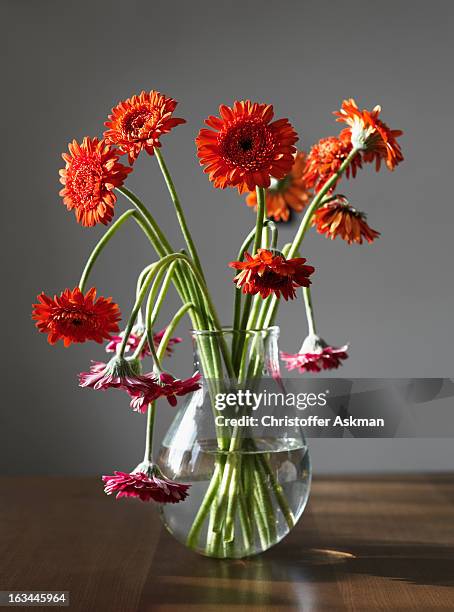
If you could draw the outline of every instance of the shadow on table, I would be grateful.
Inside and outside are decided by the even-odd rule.
[[[174,546],[166,546],[168,535],[163,532],[158,548],[159,556],[144,586],[140,609],[147,609],[151,603],[176,604],[192,601],[205,605],[270,607],[275,606],[289,606],[296,609],[302,609],[340,596],[338,585],[356,574],[381,577],[417,585],[454,586],[454,551],[446,547],[411,542],[394,544],[373,541],[348,547],[332,545],[330,549],[317,547],[308,534],[306,546],[301,547],[301,536],[294,538],[292,534],[281,544],[263,555],[243,560],[214,560],[198,556],[181,546],[177,557]]]

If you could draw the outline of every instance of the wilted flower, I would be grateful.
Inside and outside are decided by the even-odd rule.
[[[282,295],[285,300],[292,299],[297,296],[294,288],[311,285],[309,277],[315,270],[313,266],[305,265],[306,258],[296,258],[287,260],[282,253],[265,249],[258,249],[257,254],[253,256],[246,252],[244,262],[236,261],[229,263],[230,267],[240,270],[239,274],[233,279],[237,286],[242,289],[243,293],[255,294],[260,293],[262,298],[266,298],[273,293],[278,299]]]
[[[98,390],[105,390],[109,388],[123,389],[130,394],[139,390],[143,392],[147,390],[149,382],[145,377],[140,374],[140,364],[138,360],[129,360],[119,356],[114,356],[108,363],[100,362],[92,362],[89,372],[83,372],[79,374],[79,385],[82,387],[89,387]]]
[[[300,350],[297,354],[281,353],[282,360],[286,362],[286,366],[288,370],[298,369],[301,373],[308,372],[318,372],[325,370],[336,369],[342,365],[342,361],[348,358],[347,349],[348,351],[348,345],[338,348],[330,346],[321,338],[314,334],[310,334],[305,340]]]
[[[335,112],[338,121],[346,123],[349,127],[342,132],[343,137],[349,137],[353,146],[357,149],[363,151],[362,157],[365,162],[371,162],[375,160],[377,172],[380,168],[381,160],[384,160],[389,170],[393,170],[404,159],[397,138],[404,133],[400,130],[392,130],[382,121],[378,118],[382,108],[378,105],[371,111],[359,109],[354,99],[351,98],[343,101],[340,111]]]
[[[132,473],[127,473],[115,471],[113,476],[102,476],[102,479],[105,484],[104,492],[109,495],[116,494],[117,499],[124,497],[135,497],[145,502],[152,501],[160,503],[177,503],[184,500],[187,496],[190,485],[179,483],[166,478],[161,472],[158,467],[148,462],[144,462],[138,466]]]
[[[369,226],[367,222],[365,213],[359,211],[350,205],[345,197],[339,195],[336,199],[324,205],[315,212],[312,223],[320,234],[325,234],[327,238],[335,239],[338,235],[349,244],[355,243],[362,244],[364,236],[368,243],[372,243],[376,238],[380,236],[380,233]]]
[[[92,288],[84,295],[77,286],[72,290],[66,289],[58,296],[56,295],[52,298],[43,293],[37,296],[38,303],[33,304],[32,318],[36,321],[36,326],[40,332],[48,334],[48,342],[53,345],[59,340],[63,340],[65,348],[74,343],[82,343],[88,340],[100,343],[110,338],[112,333],[119,330],[118,321],[122,318],[118,305],[109,298],[100,297],[96,300],[96,289]]]
[[[168,373],[162,371],[159,375],[153,372],[143,376],[149,381],[149,386],[145,389],[138,388],[137,390],[130,393],[131,398],[131,408],[135,411],[145,413],[149,404],[161,397],[166,397],[170,405],[177,406],[177,396],[183,396],[198,390],[201,386],[201,376],[197,371],[192,377],[185,379],[177,379]]]
[[[130,334],[127,341],[125,351],[129,351],[134,352],[138,347],[146,330],[137,327]],[[113,336],[106,346],[106,352],[116,352],[117,348],[120,346],[123,339],[122,333],[118,335]],[[183,339],[179,337],[174,337],[169,339],[166,349],[166,353],[169,357],[173,352],[173,345],[183,342]],[[160,342],[167,328],[164,328],[153,335],[153,339],[155,347],[158,348]],[[151,354],[149,350],[148,343],[146,342],[141,352],[140,357],[142,358]]]

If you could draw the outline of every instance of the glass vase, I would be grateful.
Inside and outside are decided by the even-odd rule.
[[[202,374],[202,388],[184,399],[164,439],[158,456],[158,465],[166,477],[190,485],[189,495],[184,502],[163,505],[160,510],[162,519],[169,532],[181,542],[200,554],[218,558],[241,558],[263,552],[283,539],[295,525],[303,512],[309,495],[311,476],[310,459],[304,435],[300,427],[292,424],[298,412],[294,407],[282,406],[285,391],[280,374],[278,345],[279,327],[235,332],[226,328],[222,332],[206,331],[193,331],[194,369]]]

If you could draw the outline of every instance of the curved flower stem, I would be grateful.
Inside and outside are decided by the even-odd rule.
[[[116,187],[117,191],[119,192],[131,202],[147,221],[153,233],[156,245],[159,249],[158,255],[162,256],[169,252],[173,251],[172,247],[153,216],[148,209],[134,193],[125,187]]]
[[[145,445],[144,462],[152,463],[152,456],[153,436],[154,424],[156,409],[156,404],[157,403],[153,402],[148,405],[146,435]]]
[[[170,266],[166,273],[166,275],[162,284],[158,295],[155,301],[158,286],[162,276],[161,275],[157,275],[148,296],[146,310],[146,327],[151,330],[155,323],[166,297],[177,263],[178,262],[173,262]],[[161,272],[166,272],[163,268]]]
[[[142,218],[149,238],[158,255],[161,257],[174,252],[173,248],[151,213],[136,194],[125,187],[118,187],[117,191],[130,201],[135,207]],[[176,274],[177,288],[184,299],[190,299],[189,289],[181,270]]]
[[[166,259],[164,258],[154,264],[149,271],[140,289],[138,296],[137,296],[126,327],[124,332],[122,341],[118,353],[119,357],[123,357],[125,352],[128,340],[140,309],[149,287],[155,275],[159,272],[162,267],[158,265]]]
[[[175,314],[172,319],[167,326],[164,334],[160,342],[157,352],[157,356],[159,360],[163,359],[168,344],[174,331],[185,314],[190,310],[195,308],[195,305],[191,303],[187,303],[182,306]]]
[[[144,298],[154,276],[163,268],[178,260],[187,265],[195,278],[203,296],[205,307],[211,319],[214,326],[217,331],[223,331],[215,308],[205,284],[203,278],[192,260],[186,255],[179,253],[171,253],[162,258],[151,267],[143,283],[138,295],[126,327],[121,345],[119,351],[119,355],[123,356],[129,336]],[[233,378],[234,374],[225,338],[220,333],[220,344],[221,350],[229,375]]]
[[[112,237],[115,235],[119,228],[123,225],[125,221],[131,217],[138,221],[138,215],[135,210],[129,209],[120,216],[110,227],[104,234],[95,246],[90,255],[86,263],[79,281],[79,288],[83,293],[90,273],[98,257]]]
[[[309,287],[303,287],[303,294],[304,300],[307,319],[308,323],[309,332],[312,336],[316,334],[316,329],[314,315],[313,306],[311,296],[311,291]]]
[[[201,274],[204,280],[204,276],[202,266],[195,245],[188,227],[184,213],[172,179],[169,171],[159,148],[155,147],[154,150],[157,160],[164,178],[169,192],[174,205],[177,217],[179,223],[189,251],[190,255]]]

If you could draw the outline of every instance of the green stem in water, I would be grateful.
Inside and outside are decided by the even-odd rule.
[[[172,179],[170,173],[164,160],[160,149],[155,146],[154,151],[169,192],[174,205],[177,217],[191,257],[193,260],[203,278],[204,278],[203,272],[200,260],[193,240],[187,224],[183,209],[182,207]]]

